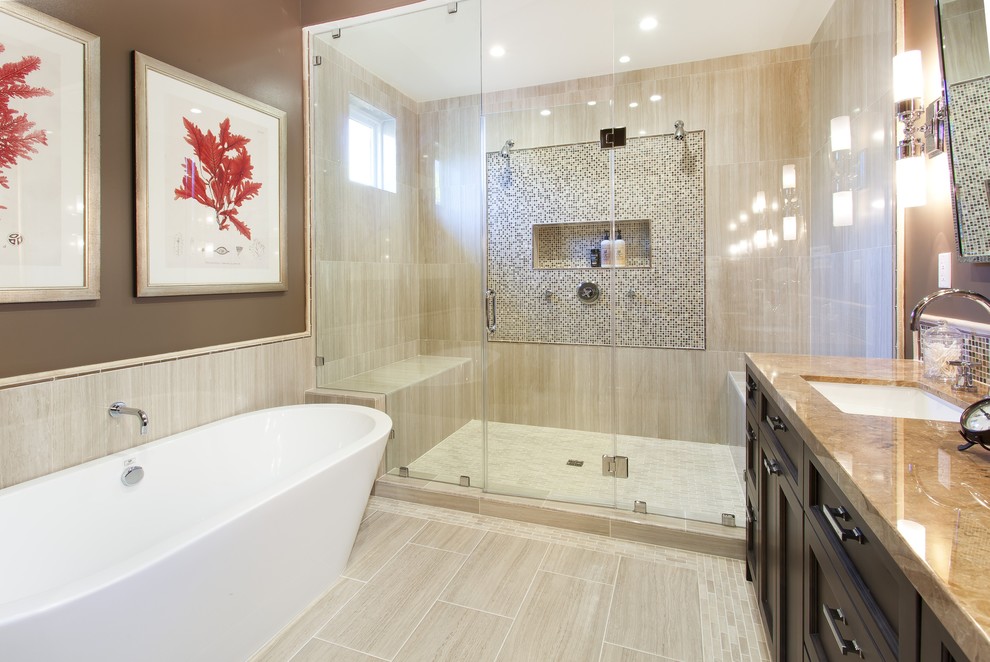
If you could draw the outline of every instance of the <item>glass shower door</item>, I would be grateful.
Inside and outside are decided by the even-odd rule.
[[[593,43],[580,41],[565,30],[546,29],[558,21],[559,2],[528,3],[524,18],[498,2],[485,2],[482,22],[486,240],[486,285],[494,294],[498,323],[486,341],[486,491],[541,499],[614,506],[615,478],[603,470],[603,458],[614,458],[614,328],[615,270],[604,262],[602,253],[613,237],[613,149],[601,147],[601,130],[614,128],[611,38],[612,2],[595,3],[595,23],[601,31]]]
[[[482,194],[480,88],[480,0],[463,0],[399,13],[346,20],[311,33],[311,84],[315,329],[318,359],[317,382],[327,398],[384,408],[394,421],[394,437],[388,441],[383,471],[432,481],[483,484],[482,423],[483,328],[477,294],[482,285]]]

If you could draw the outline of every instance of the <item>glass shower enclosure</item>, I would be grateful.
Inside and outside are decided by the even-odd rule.
[[[335,24],[311,33],[310,107],[313,205],[313,260],[318,386],[328,392],[365,397],[386,409],[396,424],[382,470],[431,482],[469,484],[492,493],[604,506],[721,523],[727,513],[743,526],[742,441],[725,412],[732,393],[727,374],[742,367],[741,353],[706,352],[706,136],[701,119],[687,115],[705,104],[684,99],[691,82],[652,71],[653,79],[624,58],[645,57],[651,44],[619,27],[660,11],[660,3],[598,2],[579,25],[566,22],[566,3],[550,0],[525,3],[524,21],[515,1],[425,2]]]

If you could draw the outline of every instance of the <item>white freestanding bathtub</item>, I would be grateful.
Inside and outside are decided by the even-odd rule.
[[[381,411],[348,405],[301,405],[259,411],[230,418],[0,491],[0,658],[3,662],[240,661],[248,658],[331,585],[346,565],[391,427],[391,419]],[[122,471],[135,464],[144,468],[144,479],[129,488],[121,482]]]

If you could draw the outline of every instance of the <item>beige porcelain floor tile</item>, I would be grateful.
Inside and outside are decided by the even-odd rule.
[[[488,533],[471,555],[442,595],[440,599],[456,604],[511,617],[515,616],[548,548],[547,543],[502,534]]]
[[[614,584],[619,560],[618,556],[611,554],[557,544],[552,544],[541,566],[541,570],[601,583]]]
[[[605,643],[602,651],[601,662],[676,662],[669,658],[653,655],[651,654]]]
[[[539,572],[497,660],[505,662],[515,662],[523,660],[565,660],[569,662],[596,662],[599,658],[613,586],[543,572]]]
[[[364,585],[364,583],[342,577],[330,590],[254,658],[250,662],[281,662],[288,660],[308,642]]]
[[[437,522],[430,522],[410,541],[417,544],[464,554],[469,554],[474,550],[485,534],[483,530]]]
[[[623,557],[620,563],[606,641],[618,645],[687,662],[703,660],[699,580],[697,571]]]
[[[382,659],[316,639],[313,639],[291,659],[291,662],[378,662]]]
[[[426,524],[425,520],[387,513],[377,512],[367,517],[362,523],[352,550],[348,564],[343,573],[347,577],[363,581],[369,580]]]
[[[474,662],[489,662],[494,660],[512,624],[512,620],[484,612],[438,601],[417,628],[395,658],[396,662],[461,662],[468,659]]]
[[[464,562],[464,555],[408,544],[317,634],[318,638],[356,650],[390,659],[395,655],[426,614],[444,588]]]

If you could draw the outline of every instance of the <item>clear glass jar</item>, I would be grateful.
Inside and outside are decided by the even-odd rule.
[[[950,361],[962,360],[965,343],[965,338],[963,334],[943,320],[934,326],[929,328],[922,332],[921,342],[924,370],[924,377],[944,382],[951,381],[955,372],[954,367],[950,365]]]

